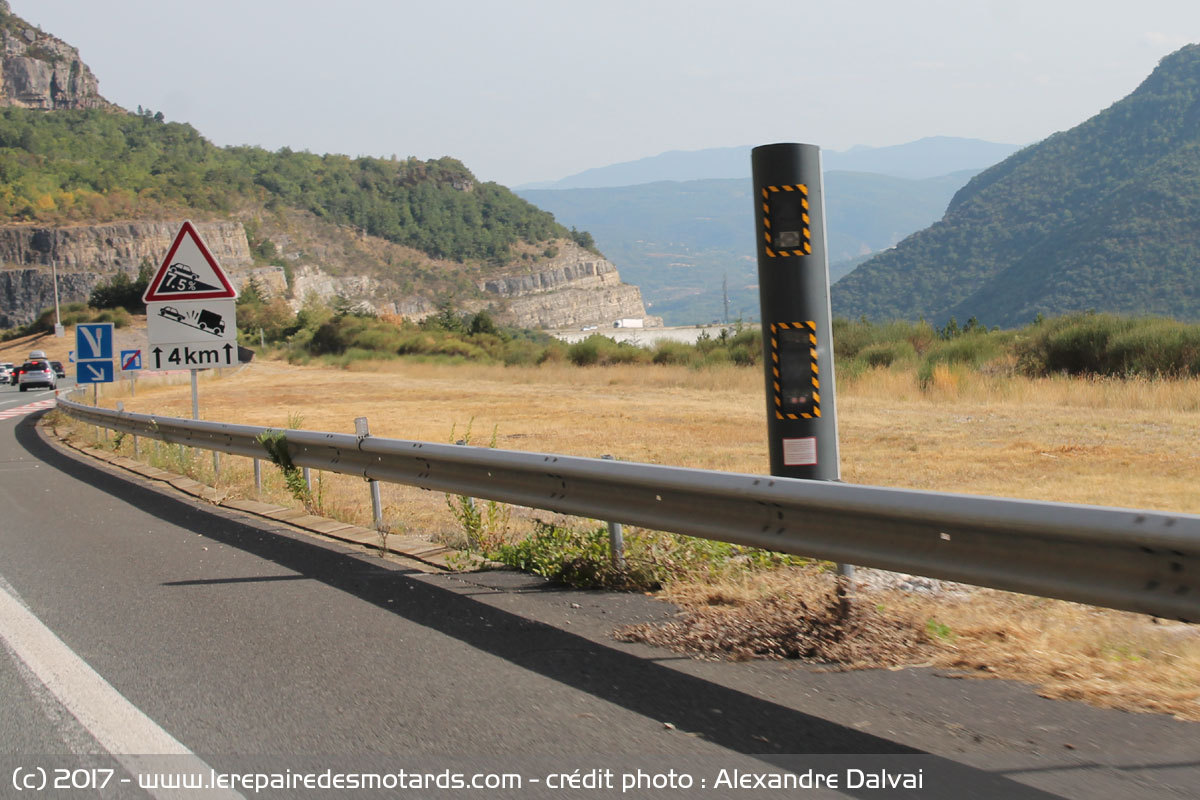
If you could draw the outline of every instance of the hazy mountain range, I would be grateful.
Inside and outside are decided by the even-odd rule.
[[[727,295],[729,318],[757,319],[759,306],[750,177],[750,147],[667,153],[648,159],[589,170],[555,183],[553,189],[520,188],[516,193],[554,215],[560,223],[590,231],[602,251],[618,265],[625,279],[641,288],[650,313],[662,316],[668,324],[687,324],[725,319]],[[940,219],[953,195],[977,172],[1016,150],[1017,146],[946,137],[932,137],[903,145],[824,153],[827,239],[832,281],[840,278],[864,259]],[[589,183],[596,185],[579,188],[560,187]]]
[[[1018,149],[1017,145],[1001,144],[972,139],[939,136],[924,138],[910,143],[884,147],[857,146],[845,151],[822,150],[823,170],[863,172],[913,179],[931,178],[968,170],[978,170],[998,162]],[[520,185],[515,190],[598,188],[638,185],[660,181],[686,181],[706,179],[749,179],[751,145],[737,147],[715,148],[693,151],[671,151],[642,159],[589,169],[555,181]]]

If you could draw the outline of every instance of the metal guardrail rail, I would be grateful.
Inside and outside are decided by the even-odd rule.
[[[284,434],[295,465],[552,511],[814,557],[1125,610],[1189,622],[1200,622],[1200,516],[1194,515],[885,488],[383,438],[159,417],[95,408],[60,398],[59,407],[80,421],[142,437],[253,458],[267,457],[258,437],[273,430]]]

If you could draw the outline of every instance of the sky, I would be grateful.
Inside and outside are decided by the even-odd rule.
[[[1195,0],[913,0],[685,0],[424,0],[202,0],[9,0],[14,13],[76,47],[100,81],[101,95],[130,110],[141,106],[194,126],[213,143],[388,157],[458,158],[481,180],[517,186],[670,151],[789,142],[812,143],[829,150],[901,144],[928,136],[959,136],[1012,144],[1029,144],[1082,122],[1133,91],[1165,55],[1200,39],[1200,3]]]

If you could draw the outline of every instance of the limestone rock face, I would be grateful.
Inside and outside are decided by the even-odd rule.
[[[30,25],[13,14],[7,2],[0,0],[0,80],[0,105],[52,110],[100,108],[119,110],[99,95],[97,78],[81,59],[77,50],[61,40]]]
[[[0,269],[0,329],[26,324],[34,320],[43,309],[54,307],[55,300],[53,277],[50,269]],[[78,272],[59,275],[59,296],[62,303],[88,298],[93,287],[103,278],[100,274],[92,272]]]
[[[0,329],[28,324],[44,309],[54,305],[53,264],[58,269],[60,303],[86,301],[95,285],[121,271],[134,279],[143,263],[157,269],[180,228],[180,221],[144,221],[48,228],[23,225],[0,225]],[[646,316],[639,288],[621,283],[616,267],[602,257],[567,242],[559,242],[560,255],[502,276],[480,280],[478,296],[460,301],[464,311],[488,310],[497,322],[527,328],[557,329],[610,324],[618,318],[641,318],[648,326],[661,325],[661,319]],[[286,297],[297,310],[311,294],[328,302],[340,297],[348,306],[418,320],[437,312],[437,305],[429,296],[401,291],[393,280],[362,274],[332,274],[310,262],[296,267],[290,289],[283,268],[254,266],[243,225],[236,222],[198,222],[194,226],[232,283],[241,291],[251,280],[265,297]]]
[[[520,327],[556,329],[609,324],[620,318],[641,318],[650,326],[662,324],[661,319],[647,316],[640,291],[636,286],[623,284],[615,266],[601,256],[574,245],[563,245],[559,256],[525,271],[482,281],[479,286],[490,296],[495,296],[494,310],[497,320]]]
[[[120,271],[135,279],[143,262],[157,269],[180,228],[180,221],[149,221],[49,228],[19,225],[0,226],[0,329],[32,322],[41,310],[54,305],[53,265],[57,267],[60,303],[86,301],[95,285]],[[195,227],[222,268],[238,286],[240,274],[247,271],[252,263],[243,225],[233,222],[199,222]]]
[[[109,273],[122,270],[134,278],[144,260],[157,268],[181,227],[181,221],[137,221],[104,224],[55,227],[51,228],[22,225],[0,225],[0,261],[6,266],[49,266],[56,263],[60,271],[92,271]],[[249,268],[252,260],[243,226],[236,222],[198,222],[193,225],[223,269],[234,270]]]

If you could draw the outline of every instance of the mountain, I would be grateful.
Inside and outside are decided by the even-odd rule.
[[[759,306],[751,183],[748,177],[680,182],[668,181],[612,188],[543,190],[517,190],[522,197],[554,214],[558,222],[590,230],[600,248],[619,266],[623,275],[640,287],[651,311],[672,326],[724,319],[724,294],[728,293],[730,318],[757,319]],[[891,246],[909,234],[939,219],[954,193],[977,172],[973,170],[920,180],[865,173],[833,171],[824,173],[828,249],[832,280],[836,280],[872,253]]]
[[[1188,320],[1200,319],[1200,122],[1200,45],[1189,45],[1163,59],[1150,76],[1128,96],[1078,126],[1025,149],[974,177],[954,198],[942,220],[861,265],[833,289],[834,314],[877,319],[924,317],[932,322],[976,317],[985,324],[1020,325],[1037,317],[1091,309],[1138,315],[1165,315]]]
[[[75,109],[98,108],[113,110],[117,108],[99,95],[97,80],[74,47],[28,23],[13,14],[7,0],[0,0],[0,40],[3,46],[0,50],[0,105],[42,109]]]
[[[914,179],[932,178],[959,171],[983,169],[1014,153],[1019,146],[953,137],[928,137],[909,143],[886,147],[857,146],[845,152],[822,150],[823,170],[865,172]],[[663,181],[687,181],[707,179],[750,179],[750,146],[689,151],[671,151],[647,158],[590,169],[556,181],[518,186],[517,191],[550,189],[602,188],[635,185]]]
[[[61,301],[85,300],[91,287],[118,270],[131,276],[162,252],[163,229],[190,217],[240,241],[222,243],[240,280],[264,277],[263,290],[285,295],[298,307],[308,292],[389,313],[422,318],[447,304],[465,311],[490,309],[497,322],[529,326],[561,327],[608,323],[617,318],[646,316],[638,288],[621,282],[615,267],[596,250],[588,233],[569,230],[501,185],[481,182],[458,160],[377,159],[244,147],[217,148],[195,129],[144,109],[132,114],[101,98],[97,80],[73,47],[25,22],[0,0],[0,257],[0,326],[25,324],[54,299],[50,265],[58,266],[70,291]]]

